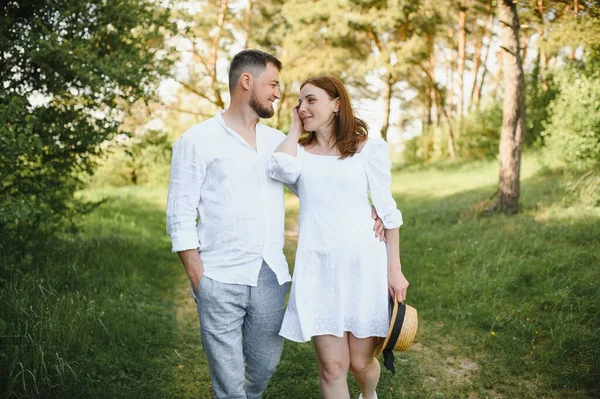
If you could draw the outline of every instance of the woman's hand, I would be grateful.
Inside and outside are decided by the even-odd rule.
[[[388,286],[389,292],[391,297],[395,298],[399,302],[404,302],[406,298],[408,289],[409,283],[403,274],[401,270],[401,266],[399,265],[389,266],[388,269]]]
[[[302,120],[299,115],[299,105],[297,105],[293,107],[293,118],[291,127],[289,133],[298,136],[298,137],[304,133],[303,123]]]

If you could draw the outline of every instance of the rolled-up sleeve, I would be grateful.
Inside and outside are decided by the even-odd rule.
[[[167,231],[172,241],[172,251],[177,252],[199,248],[199,242],[196,221],[198,214],[198,205],[200,200],[201,188],[206,172],[206,165],[195,144],[191,138],[184,135],[175,144],[173,148],[167,203],[166,222]]]
[[[268,166],[269,174],[273,179],[277,180],[289,185],[294,185],[298,179],[301,173],[301,162],[298,157],[294,157],[288,154],[280,152],[274,152],[271,156]]]
[[[402,215],[396,204],[391,192],[390,187],[392,182],[390,152],[389,146],[383,139],[370,139],[366,146],[366,156],[365,167],[367,175],[371,199],[379,217],[382,221],[385,228],[390,229],[398,228],[403,224]]]

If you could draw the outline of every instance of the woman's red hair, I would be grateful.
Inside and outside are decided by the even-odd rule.
[[[310,84],[325,90],[331,99],[339,98],[339,114],[333,118],[333,136],[334,144],[338,149],[341,155],[341,159],[352,156],[358,151],[359,145],[367,139],[368,135],[368,129],[366,123],[362,120],[356,117],[351,105],[349,95],[343,84],[338,78],[331,76],[319,76],[312,77],[303,82],[300,88],[301,90],[306,84]],[[308,132],[300,138],[299,143],[305,147],[315,144],[317,140],[315,132]]]

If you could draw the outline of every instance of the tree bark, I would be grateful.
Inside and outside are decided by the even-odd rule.
[[[457,66],[458,74],[458,88],[457,111],[457,117],[459,121],[463,118],[464,96],[464,76],[466,52],[466,0],[460,0],[459,13],[459,27],[458,50],[458,62]],[[460,135],[460,128],[457,134]]]
[[[381,129],[381,137],[387,142],[387,135],[389,126],[390,110],[391,106],[392,88],[393,85],[392,78],[389,73],[388,73],[384,82],[385,83],[384,90],[384,120],[383,118],[384,123]]]
[[[439,126],[440,116],[440,100],[437,94],[438,88],[434,78],[435,76],[435,71],[436,59],[435,50],[432,48],[429,61],[429,71],[428,75],[431,76],[430,85],[430,91],[429,91],[431,107],[431,121],[434,126],[437,127]]]
[[[245,27],[246,35],[245,41],[244,48],[247,49],[252,45],[251,26],[252,9],[253,5],[253,0],[247,0],[246,2],[245,19],[244,23]]]
[[[483,31],[481,35],[475,43],[475,51],[473,59],[473,83],[469,100],[469,104],[467,108],[469,110],[472,108],[472,104],[475,92],[476,92],[478,81],[478,77],[479,71],[481,64],[481,58],[482,54],[483,40],[485,34]]]
[[[425,96],[426,108],[425,117],[423,121],[423,124],[424,128],[430,127],[432,124],[433,119],[432,115],[434,111],[433,108],[432,93],[432,89],[428,84],[425,88]]]
[[[493,87],[492,92],[494,96],[494,98],[498,98],[498,91],[500,86],[500,82],[503,75],[503,50],[499,50],[496,55],[497,59],[496,63],[497,67],[496,73],[494,79]]]
[[[483,87],[488,70],[487,63],[489,56],[492,41],[493,33],[494,16],[494,12],[490,10],[490,15],[484,32],[489,32],[489,36],[487,44],[483,61],[481,64],[483,68],[481,78],[478,83],[477,79],[477,75],[475,75],[475,78],[471,101],[470,102],[471,105],[475,105],[478,110]]]
[[[447,95],[446,97],[448,110],[447,112],[451,119],[454,112],[454,68],[455,60],[454,37],[454,32],[452,28],[448,28],[448,37],[450,50],[450,54],[448,60]]]
[[[521,46],[521,59],[524,64],[527,60],[527,55],[529,42],[529,38],[526,36],[525,35],[522,39]]]
[[[455,141],[454,134],[452,128],[451,122],[451,118],[442,103],[442,98],[441,92],[435,81],[434,72],[433,68],[429,69],[421,64],[419,64],[421,68],[427,76],[431,86],[434,97],[434,103],[438,104],[437,109],[437,115],[443,115],[447,123],[448,131],[448,152],[451,159],[455,159]],[[438,116],[438,121],[440,119]]]
[[[547,76],[546,70],[547,66],[547,57],[545,49],[543,44],[538,46],[538,64],[541,82],[541,86],[543,91],[548,91]],[[537,11],[539,15],[540,20],[538,26],[538,42],[545,40],[545,18],[544,13],[543,0],[537,0]]]
[[[521,152],[525,122],[524,90],[525,86],[519,39],[519,20],[515,3],[511,0],[500,0],[499,5],[499,17],[502,29],[503,68],[505,72],[505,80],[502,130],[499,149],[500,157],[499,192],[498,200],[490,210],[507,214],[515,214],[518,210],[520,190],[520,178]]]
[[[281,96],[278,102],[277,110],[274,116],[273,121],[273,127],[276,129],[280,129],[281,121],[281,117],[282,113],[286,111],[288,107],[287,106],[287,87],[283,87],[283,90],[281,90]]]
[[[210,61],[210,74],[212,82],[212,87],[215,94],[215,103],[220,109],[224,109],[225,105],[220,91],[218,87],[217,65],[219,45],[221,34],[228,8],[228,0],[221,0],[217,24],[216,31],[212,39],[212,45]]]
[[[578,0],[574,0],[574,5],[573,14],[575,22],[576,24],[578,20],[579,5],[579,1]],[[569,54],[569,59],[573,60],[575,57],[576,46],[573,46],[571,49],[570,56]]]

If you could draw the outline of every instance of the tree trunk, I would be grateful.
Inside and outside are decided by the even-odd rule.
[[[525,63],[527,60],[527,53],[528,49],[529,39],[526,35],[522,38],[521,47],[521,57],[522,63]]]
[[[496,65],[497,67],[496,73],[494,79],[493,87],[492,92],[494,96],[494,98],[498,98],[498,93],[500,85],[500,82],[503,75],[503,50],[499,50],[496,55],[497,57]]]
[[[430,86],[426,86],[425,89],[425,98],[426,106],[425,117],[423,121],[424,127],[429,127],[432,125],[433,117],[433,112],[434,112],[433,108],[432,93],[432,89]]]
[[[289,107],[289,101],[290,99],[288,91],[288,85],[282,85],[280,90],[281,96],[277,103],[277,108],[273,118],[272,117],[273,128],[281,130],[282,124],[282,115],[286,115],[288,111]]]
[[[389,126],[390,112],[392,92],[392,84],[393,86],[392,78],[389,73],[386,76],[384,90],[384,117],[383,121],[384,121],[383,125],[381,129],[381,137],[387,142],[387,135]]]
[[[502,28],[502,32],[503,68],[505,72],[505,80],[502,130],[499,149],[500,157],[499,194],[498,200],[491,210],[508,214],[515,214],[518,210],[520,187],[520,175],[521,151],[525,122],[524,88],[525,84],[520,50],[519,33],[520,28],[516,5],[512,0],[500,0],[499,5],[499,17]]]
[[[252,44],[251,35],[251,20],[252,14],[253,0],[247,0],[246,2],[245,19],[244,23],[245,27],[246,35],[244,46],[245,50],[246,49],[250,48]]]
[[[218,87],[217,65],[219,45],[221,34],[225,19],[228,7],[228,0],[221,0],[216,30],[212,40],[212,46],[210,62],[210,70],[212,85],[215,95],[215,100],[216,104],[220,109],[224,109],[225,105],[220,91]]]
[[[467,108],[469,111],[472,107],[472,105],[474,94],[477,88],[478,80],[479,68],[480,70],[482,51],[484,34],[482,31],[482,34],[475,43],[475,51],[473,59],[473,83],[469,100],[469,104]]]
[[[435,76],[436,54],[432,45],[430,52],[429,60],[427,66],[428,70],[426,73],[428,77],[430,77],[428,86],[428,92],[429,116],[429,124],[435,126],[435,127],[439,126],[439,119],[440,114],[438,97],[436,93],[438,89],[434,78]]]
[[[446,98],[447,102],[448,114],[451,119],[454,112],[454,74],[455,54],[454,43],[454,32],[452,28],[448,28],[448,36],[450,51],[448,62],[447,93]]]
[[[463,118],[464,96],[464,76],[466,52],[466,0],[460,0],[459,17],[459,27],[458,50],[458,63],[457,67],[458,71],[458,88],[457,111],[457,116],[459,121]],[[457,135],[461,133],[459,128]]]
[[[485,32],[489,32],[489,36],[482,64],[483,68],[480,81],[475,80],[473,89],[472,98],[470,103],[475,105],[478,110],[483,87],[484,85],[486,76],[488,71],[487,64],[488,59],[492,42],[493,31],[494,17],[494,12],[490,10],[490,13],[487,25],[486,24]],[[477,75],[475,75],[475,79],[477,79]]]
[[[574,5],[573,14],[575,22],[576,24],[578,20],[579,5],[579,1],[578,0],[574,0]],[[571,60],[575,59],[575,54],[576,48],[575,44],[571,49],[571,51],[569,57]]]
[[[545,49],[543,44],[538,46],[538,59],[539,71],[541,82],[541,86],[544,92],[548,91],[547,76],[546,70],[547,66],[547,57]],[[538,26],[538,42],[545,40],[545,21],[543,4],[543,0],[537,0],[537,12],[538,10],[540,20]]]
[[[440,119],[439,115],[443,115],[447,123],[448,131],[448,151],[450,158],[455,159],[455,141],[451,123],[451,119],[442,103],[442,98],[441,92],[435,81],[434,69],[433,65],[436,65],[432,62],[429,69],[421,65],[422,69],[428,77],[434,98],[433,104],[437,104],[437,108],[436,112],[438,123]]]

